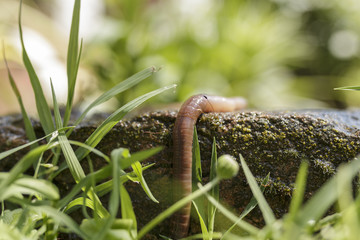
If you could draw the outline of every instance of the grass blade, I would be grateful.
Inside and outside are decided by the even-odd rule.
[[[359,91],[360,90],[360,86],[348,86],[344,87],[334,88],[334,90],[350,90]]]
[[[289,209],[289,220],[295,219],[294,218],[298,212],[302,204],[306,186],[306,179],[307,177],[308,163],[305,161],[301,163],[295,184],[295,189],[293,195],[292,193],[292,198]]]
[[[244,171],[247,180],[254,196],[257,200],[262,213],[265,221],[267,225],[271,225],[275,221],[275,217],[271,209],[265,199],[255,179],[247,165],[242,156],[243,155],[240,155],[241,165]]]
[[[237,222],[236,222],[224,233],[223,238],[223,239],[227,239],[225,237],[230,235],[232,230],[237,224],[238,221],[240,221],[256,207],[258,203],[255,197],[253,196],[250,200],[250,202],[248,203],[243,211],[238,218]],[[264,192],[266,186],[269,180],[270,174],[270,172],[264,179],[261,184],[260,188],[261,192]]]
[[[152,67],[144,70],[138,73],[137,73],[125,80],[115,86],[108,91],[104,93],[100,96],[87,107],[82,114],[77,120],[74,125],[78,125],[85,117],[90,110],[95,107],[107,101],[116,95],[128,89],[137,84],[143,80],[147,78],[157,71],[156,68]]]
[[[210,168],[210,181],[214,179],[216,176],[217,156],[216,145],[216,141],[214,136],[212,147],[211,163]],[[216,211],[216,206],[215,206],[209,202],[208,205],[208,223],[209,233],[212,234],[214,230],[215,215]],[[210,195],[218,201],[219,201],[219,185],[217,185],[210,191]]]
[[[136,216],[134,212],[132,204],[131,199],[123,184],[120,184],[120,198],[122,218],[132,220],[133,223],[131,227],[131,235],[134,237],[136,237],[137,233],[137,223]]]
[[[66,108],[64,119],[64,125],[66,126],[70,118],[71,113],[74,94],[78,70],[82,47],[81,43],[80,52],[78,48],[79,42],[78,44],[79,32],[80,12],[81,0],[75,0],[72,19],[70,34],[68,47],[67,60],[67,68],[68,88],[68,92]]]
[[[20,1],[19,16],[19,30],[22,49],[23,60],[29,76],[31,82],[35,97],[37,110],[41,124],[44,130],[45,134],[49,134],[55,130],[50,109],[46,101],[40,82],[34,69],[26,51],[24,43],[23,36],[21,21],[22,1]]]
[[[167,90],[174,88],[177,85],[172,85],[170,86],[164,87],[153,91],[143,95],[126,104],[120,108],[112,114],[89,136],[85,143],[86,144],[94,148],[102,139],[126,114],[134,109],[150,98],[155,96]],[[76,152],[76,156],[78,157],[79,161],[89,154],[89,150],[83,148],[79,148]]]
[[[35,131],[34,130],[30,120],[24,106],[20,93],[17,87],[12,75],[6,59],[5,52],[5,48],[3,45],[3,56],[8,75],[9,80],[13,91],[15,94],[19,104],[23,118],[24,125],[27,138],[31,141],[35,141],[36,139]],[[35,144],[31,146],[31,150],[32,149],[38,146],[38,144]]]
[[[360,161],[357,157],[356,159],[342,167],[337,174],[324,184],[312,198],[308,200],[304,207],[299,211],[297,215],[296,220],[299,225],[303,225],[307,224],[309,220],[318,220],[331,206],[341,194],[337,189],[342,189],[337,186],[338,183],[345,184],[349,184],[352,180],[358,173],[360,169]],[[340,170],[346,173],[344,174],[340,174]],[[339,180],[340,175],[343,179]]]
[[[198,137],[197,133],[196,126],[194,127],[193,138],[192,159],[192,161],[193,167],[192,165],[193,172],[192,177],[193,175],[193,185],[196,186],[198,182],[202,183],[202,175],[201,162],[200,149]]]
[[[60,132],[58,137],[59,143],[63,152],[66,162],[69,167],[69,169],[76,182],[78,182],[85,177],[85,174],[67,138],[64,132]],[[51,87],[53,99],[54,113],[55,121],[57,128],[61,128],[62,126],[62,122],[58,105],[53,85],[51,80]]]
[[[29,208],[32,209],[51,217],[56,223],[64,225],[83,239],[89,239],[89,237],[86,233],[82,231],[75,221],[67,215],[63,213],[56,209],[49,206],[42,205],[40,206],[33,206]]]
[[[202,233],[202,237],[204,240],[208,240],[211,239],[209,233],[209,232],[203,219],[201,214],[200,214],[199,210],[195,201],[192,201],[194,207],[198,215],[198,216],[200,223]]]
[[[21,159],[10,171],[8,177],[1,181],[0,186],[0,201],[2,201],[5,199],[2,199],[5,191],[10,187],[10,186],[19,176],[21,174],[25,171],[31,166],[33,162],[37,160],[41,153],[49,149],[50,147],[46,145],[44,145],[36,148],[32,150]]]

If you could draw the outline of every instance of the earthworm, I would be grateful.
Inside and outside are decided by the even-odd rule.
[[[178,113],[173,131],[173,192],[174,202],[188,195],[192,192],[192,153],[193,135],[194,127],[198,118],[202,113],[215,112],[228,112],[243,109],[246,105],[245,99],[239,97],[233,98],[227,98],[216,96],[210,96],[201,94],[190,97],[181,107]],[[172,233],[175,239],[181,238],[186,236],[188,232],[190,216],[191,202],[172,216]]]

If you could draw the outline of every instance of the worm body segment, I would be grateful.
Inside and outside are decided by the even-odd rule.
[[[192,192],[192,155],[193,133],[194,127],[198,118],[202,113],[215,112],[229,112],[242,109],[246,106],[246,100],[238,97],[234,98],[227,98],[216,96],[200,95],[191,96],[181,107],[177,116],[173,132],[173,192],[174,202],[188,195]],[[172,220],[173,222],[173,227],[172,231],[176,239],[181,238],[186,236],[188,232],[190,216],[191,202],[182,209],[175,213]]]

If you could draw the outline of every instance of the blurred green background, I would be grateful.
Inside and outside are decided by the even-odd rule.
[[[333,91],[335,87],[354,85],[360,85],[359,39],[360,35],[360,1],[356,0],[225,0],[87,0],[82,2],[81,34],[84,44],[76,101],[80,108],[104,91],[144,68],[154,66],[163,68],[157,74],[119,97],[102,109],[109,110],[149,91],[174,83],[179,84],[175,92],[168,92],[153,100],[150,104],[155,108],[174,102],[179,102],[196,93],[204,93],[228,96],[243,96],[248,99],[250,107],[263,110],[284,109],[325,108],[338,108],[357,107],[360,103],[360,95],[356,92]],[[39,73],[46,70],[50,73],[39,74],[42,79],[45,91],[49,91],[48,82],[49,77],[56,79],[58,95],[65,100],[67,91],[61,90],[66,82],[65,67],[66,52],[73,1],[69,0],[30,0],[24,1],[23,22],[25,30],[25,43],[28,51],[37,44],[30,56]],[[21,90],[30,91],[22,68],[17,23],[18,0],[0,0],[0,37],[4,39],[7,57],[20,85],[28,86]],[[6,90],[7,78],[3,63],[0,63],[0,109],[11,108],[1,114],[16,111],[16,102],[10,90]],[[32,107],[30,95],[28,108]],[[49,66],[52,61],[57,67]]]

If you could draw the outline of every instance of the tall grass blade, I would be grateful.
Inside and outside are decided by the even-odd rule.
[[[241,165],[244,171],[247,180],[254,196],[257,200],[265,221],[267,225],[271,225],[275,221],[275,217],[270,207],[266,201],[254,177],[251,172],[241,154],[240,157]]]
[[[64,119],[64,126],[66,126],[70,118],[71,113],[74,94],[78,70],[80,60],[82,45],[82,43],[80,49],[80,53],[78,47],[79,43],[78,42],[79,34],[80,12],[81,0],[75,0],[72,19],[70,34],[68,47],[67,60],[67,68],[68,88],[68,92],[66,108]]]
[[[299,210],[303,202],[304,195],[306,186],[306,180],[307,176],[308,164],[306,161],[303,161],[300,166],[298,174],[296,180],[295,185],[295,189],[292,195],[292,198],[289,209],[289,219],[290,221],[295,218],[295,217]]]
[[[63,152],[66,162],[69,167],[69,169],[76,182],[78,182],[83,178],[85,177],[85,174],[72,148],[64,132],[60,132],[58,137],[59,143]],[[61,128],[62,126],[62,122],[58,105],[54,89],[52,82],[51,83],[51,87],[53,99],[54,113],[55,121],[57,128]]]
[[[26,135],[30,142],[31,141],[35,141],[36,139],[35,131],[34,130],[30,120],[26,111],[22,100],[21,95],[17,87],[12,75],[6,59],[5,53],[5,49],[3,46],[3,56],[7,71],[9,80],[13,91],[15,94],[19,104],[23,118],[23,120],[25,128]],[[32,149],[38,146],[38,144],[36,143],[30,147]]]
[[[198,188],[198,183],[202,183],[202,179],[201,158],[200,149],[198,137],[196,126],[194,126],[193,133],[193,138],[192,159],[192,191],[196,191]],[[205,203],[205,199],[204,196],[202,196],[192,201],[197,205],[197,211],[201,217],[200,222],[202,219],[206,219],[206,215],[204,203]]]
[[[167,90],[174,88],[177,85],[172,85],[170,86],[164,87],[153,91],[139,97],[126,104],[120,108],[112,114],[89,136],[85,143],[86,144],[94,148],[110,130],[129,112],[140,105],[147,100]],[[76,156],[78,157],[79,161],[89,154],[89,150],[83,148],[79,148],[76,152]]]
[[[41,124],[44,130],[45,134],[49,134],[55,130],[50,109],[47,103],[39,80],[26,51],[23,38],[23,34],[21,22],[22,0],[20,1],[19,16],[19,28],[23,57],[24,64],[26,68],[31,82],[35,97],[37,110]]]

